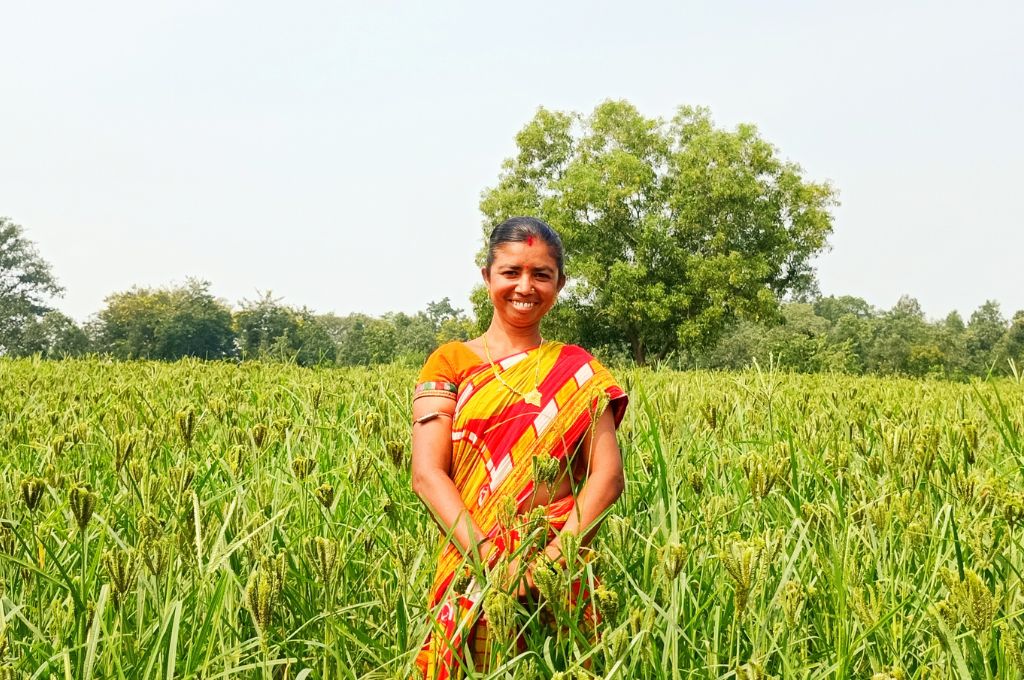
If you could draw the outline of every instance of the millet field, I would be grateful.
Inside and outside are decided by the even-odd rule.
[[[795,375],[761,369],[730,373],[616,370],[632,401],[619,434],[627,487],[589,550],[563,568],[543,566],[538,573],[539,602],[527,608],[501,591],[500,577],[485,586],[488,616],[510,644],[493,648],[490,678],[866,678],[1018,678],[1023,674],[1024,386],[1013,380],[970,383]],[[439,533],[409,483],[410,402],[413,368],[305,369],[279,364],[0,360],[0,680],[12,678],[407,678],[429,625],[426,599]],[[587,583],[597,612],[583,616],[565,596],[573,579]]]

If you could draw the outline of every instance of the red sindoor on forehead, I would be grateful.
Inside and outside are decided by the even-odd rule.
[[[526,241],[527,246],[532,246],[534,242],[534,236],[532,235],[528,235]]]

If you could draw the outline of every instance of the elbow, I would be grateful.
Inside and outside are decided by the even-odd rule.
[[[425,500],[430,488],[432,487],[432,476],[429,471],[419,470],[414,469],[411,476],[411,486],[412,490],[421,500]]]
[[[625,489],[625,479],[623,471],[620,468],[616,473],[611,476],[608,482],[608,491],[610,500],[610,504],[616,502],[621,496]]]
[[[411,478],[411,489],[418,497],[422,499],[424,494],[424,490],[426,483],[424,476],[421,472],[413,471]]]

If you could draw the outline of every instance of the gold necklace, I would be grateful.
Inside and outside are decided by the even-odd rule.
[[[534,388],[525,394],[508,384],[500,375],[490,355],[485,333],[483,339],[483,343],[486,357],[489,363],[495,378],[510,391],[518,396],[522,397],[527,404],[539,407],[541,403],[542,396],[539,390],[539,376],[541,361],[541,357],[540,350],[544,343],[543,338],[537,348],[537,356],[535,373]]]

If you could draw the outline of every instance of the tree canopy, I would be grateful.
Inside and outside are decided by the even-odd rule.
[[[37,355],[50,359],[58,359],[83,355],[90,350],[90,341],[87,334],[75,321],[59,311],[49,311],[37,319],[29,320],[22,330],[19,347],[14,354],[21,355]]]
[[[566,334],[584,333],[594,342],[625,347],[638,363],[680,350],[708,347],[737,319],[761,320],[773,317],[783,296],[811,292],[816,285],[810,259],[824,248],[833,225],[830,209],[837,200],[830,184],[807,181],[798,165],[780,159],[777,150],[759,136],[754,125],[741,125],[731,131],[715,127],[707,109],[682,107],[671,121],[647,118],[626,101],[605,101],[589,115],[542,110],[516,135],[517,155],[505,161],[497,185],[484,191],[480,206],[489,226],[515,215],[536,215],[554,225],[563,237],[571,281],[552,320]]]
[[[801,372],[834,371],[848,373],[892,374],[919,377],[929,376],[957,379],[994,374],[1020,373],[1024,365],[1024,311],[1018,311],[1008,323],[993,300],[984,303],[971,316],[972,323],[966,325],[956,311],[937,321],[927,321],[918,300],[904,295],[890,310],[876,310],[859,297],[843,296],[817,299],[813,304],[783,303],[780,323],[741,322],[729,329],[711,349],[691,354],[677,364],[710,368],[741,368],[755,361]]]
[[[6,217],[0,217],[0,354],[25,354],[23,332],[41,319],[51,308],[47,303],[49,298],[60,295],[63,291],[56,279],[49,264],[39,254],[34,244],[25,237],[23,228]]]
[[[95,350],[123,359],[153,359],[172,360],[188,356],[210,359],[219,359],[232,356],[235,352],[231,311],[225,303],[213,297],[209,290],[209,282],[192,279],[182,286],[157,289],[137,288],[108,296],[92,327]]]
[[[333,363],[337,352],[337,347],[322,319],[306,308],[296,309],[286,305],[267,292],[255,301],[243,300],[240,309],[234,316],[234,326],[243,359],[266,359],[292,361],[304,366]]]

